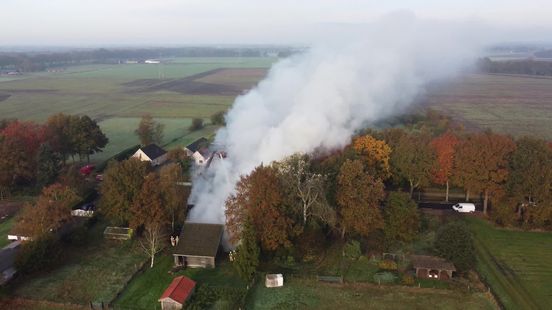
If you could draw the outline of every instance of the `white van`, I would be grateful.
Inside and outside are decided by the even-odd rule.
[[[475,212],[475,205],[472,203],[458,203],[454,205],[453,204],[452,209],[458,212],[463,213]]]

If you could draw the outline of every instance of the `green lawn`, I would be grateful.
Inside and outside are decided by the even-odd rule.
[[[104,240],[102,235],[105,225],[98,223],[93,227],[88,236],[89,244],[77,247],[65,247],[61,266],[52,270],[31,276],[18,278],[13,284],[13,294],[24,298],[55,301],[56,302],[67,302],[86,305],[90,302],[103,302],[107,303],[113,299],[118,291],[122,290],[130,276],[136,271],[145,260],[145,256],[137,244],[130,242],[114,242]]]
[[[249,294],[247,301],[247,309],[494,309],[495,307],[487,297],[481,293],[466,294],[457,291],[413,288],[398,286],[385,286],[379,287],[375,285],[361,284],[355,284],[335,285],[319,283],[311,279],[301,279],[285,278],[284,288],[265,288],[263,281],[259,281]]]
[[[478,263],[477,267],[479,272],[489,284],[500,300],[507,309],[544,309],[549,307],[552,302],[552,268],[550,264],[552,260],[552,233],[513,231],[495,228],[483,220],[469,217],[468,222],[475,236]]]
[[[3,219],[1,223],[0,221],[0,248],[2,248],[11,242],[6,238],[8,234],[15,222],[15,218],[16,217],[12,216],[4,221]]]
[[[240,279],[229,262],[218,259],[216,269],[204,269],[200,268],[183,270],[174,275],[168,273],[172,266],[173,262],[172,256],[168,255],[158,257],[153,269],[148,268],[144,273],[138,275],[125,289],[122,295],[116,300],[115,305],[139,310],[142,309],[160,309],[158,299],[171,282],[173,278],[180,275],[184,275],[196,281],[200,285],[209,285],[215,287],[244,287],[245,285]]]

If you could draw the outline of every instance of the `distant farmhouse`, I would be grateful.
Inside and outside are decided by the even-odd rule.
[[[196,165],[201,166],[205,165],[207,163],[210,154],[208,148],[209,142],[206,138],[202,137],[195,141],[184,148],[187,155],[193,158]]]
[[[215,258],[218,252],[224,229],[223,225],[216,224],[194,223],[184,223],[178,242],[173,249],[174,263],[175,267],[210,268],[215,268]]]
[[[157,59],[148,59],[143,62],[146,64],[157,64],[161,63],[161,61]]]
[[[167,159],[167,153],[164,149],[160,147],[155,144],[151,144],[137,150],[132,157],[140,159],[142,161],[146,161],[150,162],[152,166],[157,166],[163,164]]]
[[[158,300],[161,304],[161,309],[164,310],[182,309],[184,304],[188,300],[195,290],[196,282],[184,276],[180,276],[173,279],[171,283]]]

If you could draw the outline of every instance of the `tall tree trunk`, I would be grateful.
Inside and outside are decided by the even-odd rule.
[[[410,198],[412,198],[414,189],[414,186],[412,180],[409,180],[410,188]]]
[[[306,225],[307,217],[307,208],[305,204],[303,204],[303,223],[304,227]]]
[[[489,193],[488,195],[488,191],[489,190],[485,189],[484,194],[484,214],[487,215],[487,211],[488,199]]]
[[[468,202],[470,198],[470,191],[468,188],[466,191],[466,202]]]
[[[345,228],[343,228],[341,234],[341,238],[344,239],[345,233]]]
[[[446,194],[445,201],[448,202],[449,200],[449,182],[447,179],[446,186]]]

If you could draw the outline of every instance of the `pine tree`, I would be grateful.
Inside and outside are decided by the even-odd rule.
[[[248,219],[244,224],[241,236],[241,240],[236,250],[236,255],[233,263],[240,277],[248,282],[252,280],[259,264],[259,256],[260,250],[256,240],[257,240],[255,230]]]

